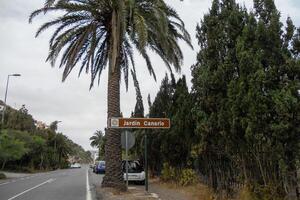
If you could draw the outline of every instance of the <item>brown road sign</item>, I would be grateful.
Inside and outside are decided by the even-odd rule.
[[[146,129],[166,129],[170,128],[170,119],[164,118],[111,118],[110,121],[110,128],[125,128]]]

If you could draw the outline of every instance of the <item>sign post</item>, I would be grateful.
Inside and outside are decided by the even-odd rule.
[[[122,132],[121,136],[121,140],[122,148],[126,149],[125,150],[125,158],[126,156],[125,160],[126,180],[126,184],[128,188],[128,170],[129,166],[128,161],[129,157],[128,159],[128,150],[132,148],[134,146],[135,142],[135,138],[132,132],[127,131],[129,130],[124,130],[126,131]]]
[[[126,185],[128,189],[128,131],[125,131],[125,136],[126,140],[125,138],[126,142]]]
[[[147,133],[146,131],[145,133],[145,189],[147,193],[148,191],[148,155],[147,157],[148,153],[147,151],[148,151]]]
[[[123,129],[169,129],[170,127],[170,119],[166,118],[110,118],[109,121],[108,127],[110,128]],[[147,159],[148,150],[147,131],[145,131],[145,145],[145,189],[147,193],[148,191],[148,157]],[[129,147],[128,140],[128,131],[125,131],[125,139],[126,159],[126,183],[128,189],[128,145]]]

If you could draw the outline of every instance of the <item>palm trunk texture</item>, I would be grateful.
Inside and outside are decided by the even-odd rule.
[[[120,16],[114,10],[112,20],[112,32],[111,30],[112,38],[110,48],[109,64],[108,85],[108,96],[107,100],[108,108],[108,116],[107,122],[112,117],[120,117],[120,68],[119,63],[120,61],[119,54],[121,46],[121,27]],[[123,179],[122,164],[121,136],[121,133],[119,129],[113,129],[108,127],[106,134],[107,141],[105,147],[105,152],[106,170],[104,178],[103,177],[102,187],[111,187],[123,191],[127,189]]]

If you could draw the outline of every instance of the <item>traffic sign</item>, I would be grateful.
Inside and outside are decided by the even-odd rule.
[[[130,149],[134,146],[135,142],[135,135],[133,133],[126,130],[127,131],[122,132],[121,135],[121,144],[123,149],[126,149],[126,145],[127,143],[127,148]],[[126,135],[127,133],[127,137]]]
[[[111,118],[110,121],[110,128],[118,128],[137,129],[166,129],[170,128],[170,119],[166,118]]]

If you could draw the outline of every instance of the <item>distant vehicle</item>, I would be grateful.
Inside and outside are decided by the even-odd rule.
[[[129,160],[128,163],[128,181],[132,182],[136,182],[141,184],[144,185],[145,183],[145,174],[143,166],[141,165],[139,161],[135,160]],[[122,161],[122,165],[124,178],[125,182],[126,180],[126,160]]]
[[[78,163],[75,163],[71,164],[70,168],[81,168],[81,165]]]
[[[100,174],[105,173],[105,161],[99,161],[99,162],[96,166],[95,173]]]

